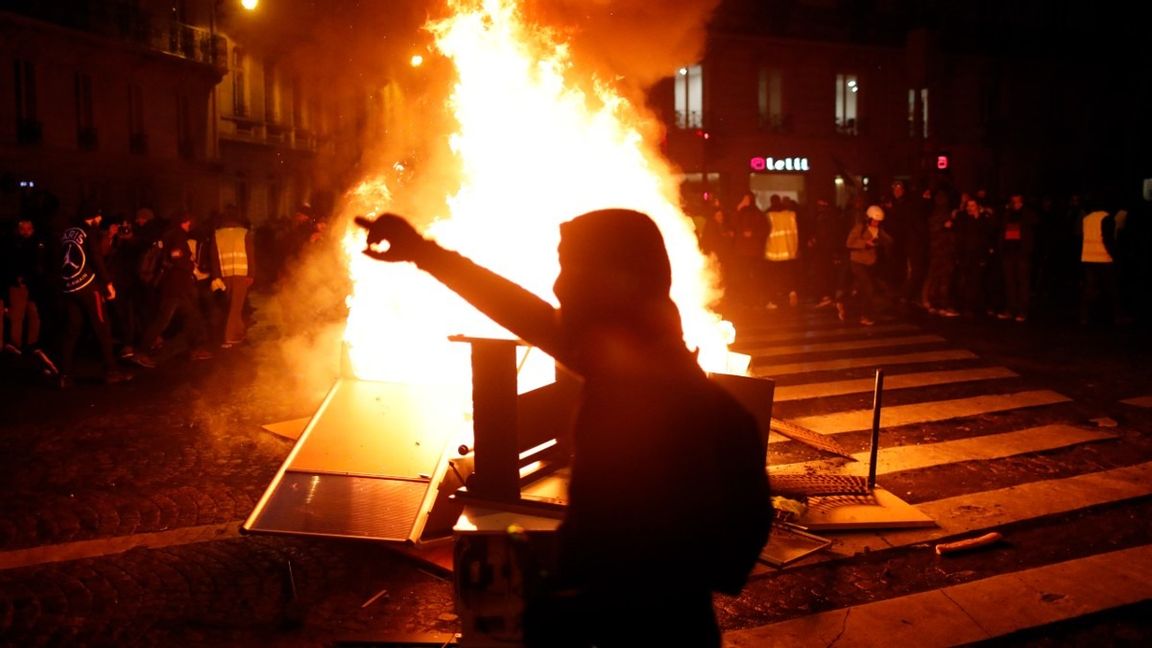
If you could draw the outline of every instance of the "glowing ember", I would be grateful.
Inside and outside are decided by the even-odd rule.
[[[651,215],[663,233],[673,264],[673,297],[682,312],[688,348],[699,348],[702,367],[725,371],[733,328],[706,307],[717,297],[710,263],[699,251],[691,221],[679,210],[677,179],[642,132],[658,132],[652,120],[602,82],[576,76],[565,48],[546,28],[525,24],[514,0],[450,1],[455,17],[428,25],[440,52],[454,63],[457,79],[449,103],[460,129],[449,137],[459,168],[459,189],[447,201],[450,210],[425,230],[439,242],[512,279],[554,304],[552,285],[557,273],[558,224],[586,211],[610,207],[631,208]],[[450,334],[510,336],[411,264],[383,264],[362,256],[363,234],[351,228],[345,241],[354,287],[345,339],[354,374],[362,379],[413,382],[442,381],[454,363],[462,380],[467,380],[467,346],[445,341]],[[383,179],[365,180],[351,198],[347,215],[387,211],[393,200]]]

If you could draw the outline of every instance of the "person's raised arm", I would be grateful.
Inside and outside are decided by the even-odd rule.
[[[367,247],[362,253],[377,260],[393,262],[413,262],[495,321],[522,339],[544,351],[563,363],[565,352],[561,341],[558,312],[552,305],[515,283],[424,237],[404,218],[393,214],[384,214],[373,220],[358,216],[354,221],[367,230]],[[387,249],[379,249],[379,244],[387,242]]]

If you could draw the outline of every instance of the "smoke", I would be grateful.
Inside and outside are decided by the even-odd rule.
[[[638,91],[643,91],[656,82],[671,75],[679,67],[695,63],[701,57],[706,40],[707,23],[719,0],[664,0],[658,3],[647,0],[531,0],[525,6],[525,15],[531,19],[551,25],[567,34],[577,68],[594,70],[602,78],[613,79]]]

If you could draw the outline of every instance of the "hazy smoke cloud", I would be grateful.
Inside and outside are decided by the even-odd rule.
[[[647,0],[536,0],[526,5],[526,15],[569,33],[574,59],[578,65],[591,65],[601,76],[618,79],[635,88],[642,89],[663,78],[670,76],[677,67],[696,62],[701,56],[705,42],[707,23],[719,0],[665,0],[658,2]]]

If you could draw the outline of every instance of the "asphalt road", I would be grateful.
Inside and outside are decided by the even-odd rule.
[[[0,363],[3,421],[0,434],[0,483],[5,503],[0,514],[0,645],[233,646],[327,646],[344,639],[441,638],[459,630],[450,575],[377,544],[342,540],[239,535],[236,525],[247,516],[293,445],[260,425],[311,415],[336,373],[338,345],[323,326],[289,337],[263,319],[251,345],[229,349],[202,363],[179,359],[154,370],[132,369],[137,380],[112,387],[81,379],[73,389],[59,392],[23,359],[4,357]],[[738,343],[761,348],[753,364],[784,387],[869,378],[874,366],[796,370],[801,363],[964,349],[974,356],[968,360],[890,361],[889,376],[986,367],[1007,367],[1015,377],[895,390],[885,396],[885,408],[907,407],[914,420],[917,405],[1033,391],[1055,392],[1066,401],[906,424],[892,429],[887,444],[914,446],[1056,425],[1109,432],[1116,438],[982,460],[962,461],[895,471],[880,478],[882,485],[917,507],[1030,483],[1140,465],[1152,459],[1152,408],[1123,404],[1123,399],[1151,395],[1149,331],[1138,328],[1079,328],[1054,319],[1031,322],[941,320],[918,312],[882,322],[874,329],[840,325],[826,311],[802,307],[796,311],[762,313],[740,324]],[[716,600],[723,630],[738,633],[816,614],[1148,543],[1152,497],[1138,496],[1000,524],[1010,543],[944,563],[919,544],[875,547],[833,559],[805,561],[784,570],[762,569],[740,598]],[[1052,641],[1124,643],[1145,637],[1149,628],[1146,602],[1002,636],[993,641],[1003,645],[1053,645]],[[870,392],[777,402],[775,416],[813,419],[871,407]],[[773,443],[769,463],[802,465],[825,457],[794,442]],[[835,436],[853,452],[867,449],[867,433],[853,430]],[[773,374],[773,367],[791,367],[797,373]]]

